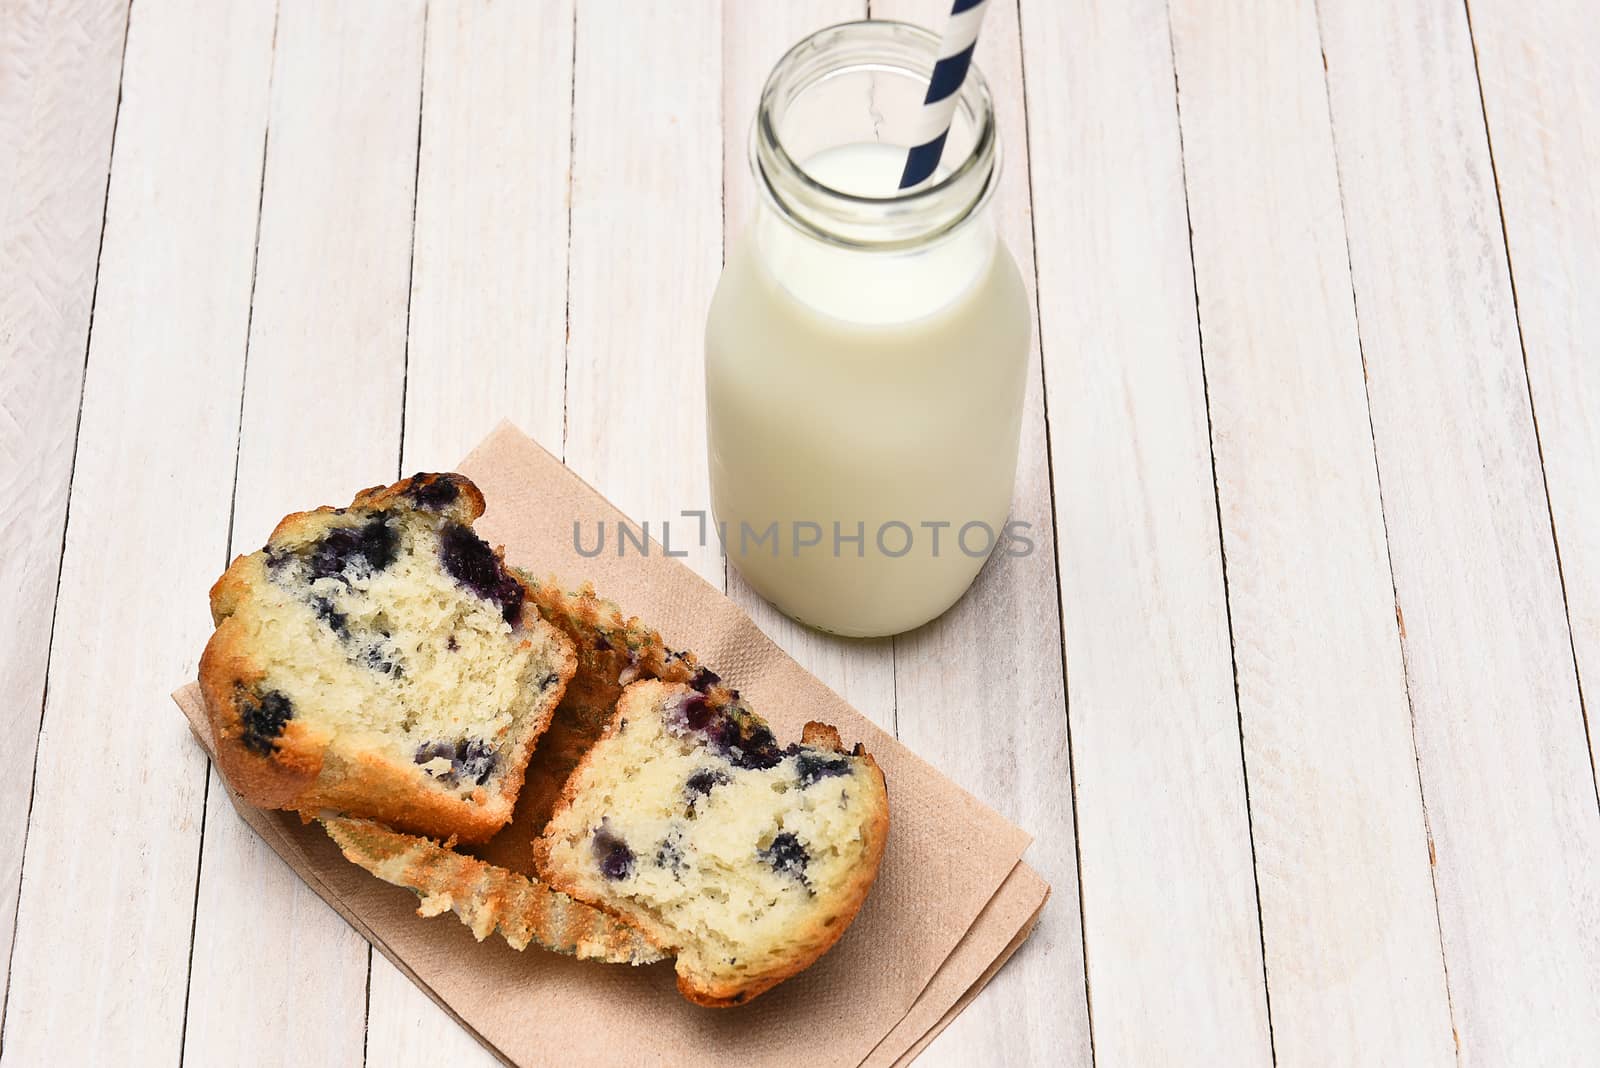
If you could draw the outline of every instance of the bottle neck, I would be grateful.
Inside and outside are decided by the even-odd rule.
[[[774,215],[821,243],[867,251],[907,250],[937,244],[982,212],[997,182],[999,151],[990,96],[980,73],[972,68],[959,94],[941,165],[934,179],[905,192],[897,188],[907,145],[913,143],[922,98],[937,55],[938,39],[926,30],[900,23],[873,21],[830,27],[802,41],[776,65],[763,91],[751,142],[751,163],[761,195]]]

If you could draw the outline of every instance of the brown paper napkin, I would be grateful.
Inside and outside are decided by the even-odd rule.
[[[886,773],[893,825],[878,881],[855,923],[832,951],[806,972],[739,1010],[701,1010],[676,995],[670,963],[642,968],[584,963],[538,951],[518,953],[495,937],[479,945],[453,917],[418,918],[414,894],[380,882],[346,861],[318,827],[289,814],[255,810],[230,793],[240,814],[332,907],[497,1055],[516,1065],[545,1064],[555,1050],[568,1065],[716,1063],[744,1064],[893,1065],[910,1059],[959,1012],[1030,933],[1049,887],[1019,859],[1030,837],[966,793],[850,707],[772,643],[736,605],[654,544],[650,555],[580,557],[572,545],[575,520],[591,535],[598,521],[612,531],[626,517],[517,429],[503,424],[458,468],[481,486],[490,508],[477,527],[490,543],[504,543],[508,562],[574,584],[584,579],[659,630],[670,647],[691,649],[741,691],[782,739],[795,738],[808,718],[834,723],[847,743],[863,741]],[[197,687],[191,684],[173,695],[208,751],[212,745]],[[511,825],[501,836],[530,836],[540,829]]]

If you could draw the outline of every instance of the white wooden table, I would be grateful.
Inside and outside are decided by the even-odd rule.
[[[996,562],[950,615],[895,641],[843,644],[796,629],[728,575],[728,592],[819,677],[1039,839],[1029,857],[1056,887],[1038,934],[928,1053],[947,1064],[1593,1065],[1600,1052],[1600,812],[1581,686],[1600,687],[1600,21],[1588,0],[995,0],[978,58],[997,95],[1007,159],[998,208],[1011,247],[1036,280],[1039,335],[1013,513],[1042,533],[1035,555]],[[647,517],[705,505],[700,330],[725,241],[751,210],[745,133],[762,77],[786,46],[814,27],[867,14],[865,1],[229,2],[0,0],[0,755],[0,919],[6,1064],[473,1064],[490,1058],[329,910],[238,821],[166,693],[191,676],[208,631],[204,592],[235,549],[257,546],[278,516],[417,469],[443,469],[508,416],[630,512]],[[872,0],[870,15],[938,23],[941,0]],[[707,551],[690,562],[720,583],[724,564]]]

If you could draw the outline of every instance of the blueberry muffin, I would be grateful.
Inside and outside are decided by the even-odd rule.
[[[496,929],[518,951],[530,945],[582,959],[613,963],[646,964],[664,959],[664,953],[641,932],[592,907],[519,874],[461,854],[428,839],[399,833],[371,821],[331,816],[320,821],[346,858],[384,881],[413,890],[421,899],[417,914],[428,918],[452,910],[480,942]]]
[[[528,589],[471,527],[485,508],[480,490],[459,474],[424,475],[359,493],[350,507],[293,514],[281,521],[262,550],[236,559],[210,592],[215,631],[201,659],[200,682],[217,738],[221,769],[245,800],[261,807],[298,810],[307,819],[325,810],[370,817],[408,831],[480,842],[509,822],[534,742],[545,729],[577,665],[571,642],[527,604]]]
[[[877,873],[890,823],[885,782],[875,762],[859,745],[846,753],[834,728],[808,723],[801,744],[780,747],[769,727],[724,686],[701,690],[650,678],[625,689],[611,721],[568,781],[550,822],[534,845],[535,865],[550,885],[628,921],[676,956],[679,990],[697,1004],[720,1007],[744,1003],[813,963],[836,942],[857,913]]]

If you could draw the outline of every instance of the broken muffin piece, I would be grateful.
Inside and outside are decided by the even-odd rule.
[[[801,744],[780,746],[766,724],[722,687],[708,695],[686,685],[646,679],[626,688],[604,733],[579,764],[534,851],[535,864],[549,884],[633,923],[677,957],[678,986],[686,997],[705,1006],[729,1006],[747,1001],[814,962],[833,945],[855,917],[876,875],[890,824],[883,773],[860,746],[846,753],[833,727],[808,723]]]
[[[525,603],[528,589],[471,527],[484,510],[483,496],[468,478],[455,474],[428,474],[360,493],[349,507],[293,514],[281,521],[262,550],[236,559],[210,592],[215,630],[201,659],[200,680],[225,774],[247,801],[261,807],[295,809],[308,818],[326,810],[374,818],[398,828],[470,842],[482,842],[510,820],[534,742],[545,729],[577,665],[571,642]]]

